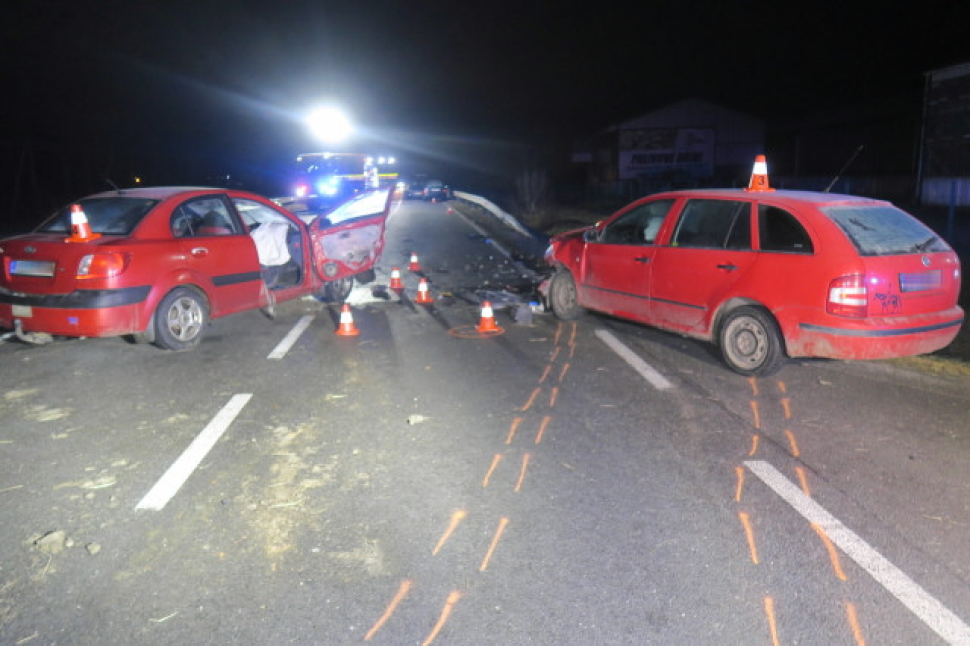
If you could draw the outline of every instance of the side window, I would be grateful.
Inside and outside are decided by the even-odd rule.
[[[604,228],[600,242],[607,244],[638,245],[653,244],[664,220],[672,205],[674,200],[658,200],[638,206],[616,219]]]
[[[178,206],[173,212],[171,220],[171,228],[173,236],[180,237],[213,236],[240,234],[240,228],[236,220],[231,214],[225,201],[220,196],[208,196],[190,200]]]
[[[798,220],[790,213],[780,208],[763,204],[758,206],[758,219],[760,246],[761,250],[782,252],[810,254],[814,252],[812,241],[807,232]]]
[[[751,204],[747,202],[705,199],[692,199],[686,204],[671,241],[671,245],[692,248],[725,248],[739,250],[751,249],[750,229],[751,219]]]

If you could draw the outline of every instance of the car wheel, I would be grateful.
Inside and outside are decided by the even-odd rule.
[[[578,302],[576,284],[570,272],[562,269],[556,273],[551,282],[549,290],[549,296],[550,304],[557,317],[564,320],[571,320],[577,318],[583,314],[585,310]]]
[[[774,319],[765,311],[757,307],[745,306],[731,311],[720,326],[719,345],[723,359],[730,368],[741,374],[751,376],[762,376],[771,374],[780,368],[784,356],[780,332]]]
[[[353,288],[354,281],[354,277],[346,277],[341,279],[327,283],[324,290],[324,295],[326,300],[338,303],[343,303],[349,295]]]
[[[154,316],[155,332],[155,343],[162,348],[172,350],[185,350],[195,347],[201,340],[207,327],[209,314],[207,302],[201,294],[193,289],[185,287],[180,287],[173,290],[162,299]]]

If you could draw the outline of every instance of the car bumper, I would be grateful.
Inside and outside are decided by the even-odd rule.
[[[862,360],[895,358],[929,353],[944,348],[952,342],[959,332],[965,317],[961,308],[956,307],[942,314],[907,318],[903,325],[849,325],[837,327],[805,323],[799,323],[797,337],[786,339],[788,355],[794,357],[820,357],[837,359]]]
[[[107,290],[80,290],[64,295],[50,295],[22,294],[0,291],[0,327],[14,329],[18,320],[22,330],[29,332],[41,332],[53,335],[95,337],[115,336],[144,331],[147,321],[143,307],[152,286],[142,286],[130,288]]]

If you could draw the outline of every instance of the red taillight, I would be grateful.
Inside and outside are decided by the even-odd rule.
[[[309,190],[309,186],[305,184],[301,184],[296,186],[295,192],[297,197],[304,197],[308,194]]]
[[[829,285],[826,310],[829,314],[848,317],[861,318],[867,316],[868,304],[868,298],[864,275],[856,274],[837,278],[831,281]]]
[[[99,279],[115,277],[122,273],[128,265],[128,255],[120,252],[101,252],[84,256],[80,261],[77,273],[77,279]]]

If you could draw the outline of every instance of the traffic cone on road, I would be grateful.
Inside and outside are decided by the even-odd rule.
[[[757,155],[754,164],[752,173],[747,191],[753,192],[764,191],[762,192],[775,191],[769,185],[766,159],[765,155]]]
[[[496,325],[493,310],[490,301],[483,301],[482,304],[480,322],[477,328],[478,332],[483,333],[488,333],[501,331],[501,329]]]
[[[410,259],[409,267],[409,271],[414,272],[422,271],[419,263],[418,258],[416,253],[412,252]]]
[[[93,233],[89,223],[79,203],[71,205],[71,230],[72,234],[70,238],[64,240],[68,242],[84,242],[101,237],[101,234]]]
[[[404,289],[403,283],[401,277],[400,271],[396,266],[392,269],[389,288],[393,290],[400,291]]]
[[[419,283],[418,292],[415,301],[420,304],[429,304],[433,303],[433,298],[431,297],[426,278],[422,278]]]
[[[354,336],[359,335],[359,331],[356,327],[354,323],[350,306],[345,303],[342,307],[340,317],[340,322],[336,334],[342,336]]]

